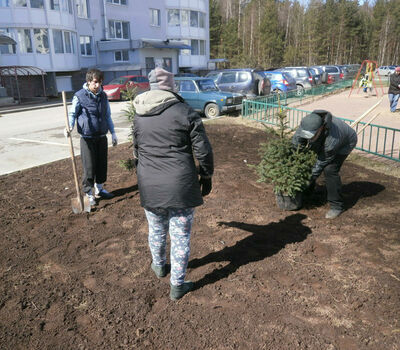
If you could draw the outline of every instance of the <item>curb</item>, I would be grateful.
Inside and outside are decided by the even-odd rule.
[[[19,107],[7,110],[0,110],[0,118],[2,115],[9,114],[33,110],[47,108],[58,107],[63,106],[63,103],[53,103],[55,104],[41,105],[25,107]],[[71,103],[72,102],[67,102],[67,105],[70,105]]]

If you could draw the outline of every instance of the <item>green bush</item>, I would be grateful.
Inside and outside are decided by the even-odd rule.
[[[293,197],[299,192],[304,191],[308,186],[310,182],[312,168],[316,160],[316,154],[309,150],[294,147],[291,141],[290,132],[287,127],[286,114],[282,109],[278,114],[279,126],[274,139],[266,143],[262,143],[259,152],[260,152],[261,160],[259,164],[255,166],[256,171],[259,177],[258,182],[265,182],[272,183],[275,194],[281,194]]]

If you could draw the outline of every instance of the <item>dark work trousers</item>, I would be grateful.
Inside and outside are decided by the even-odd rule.
[[[341,167],[348,155],[336,155],[333,161],[324,168],[324,172],[326,185],[327,189],[327,199],[330,204],[331,209],[343,210],[343,199],[341,190],[342,186],[341,179],[339,173]]]
[[[90,138],[81,137],[80,142],[81,156],[83,168],[83,178],[82,182],[83,186],[83,192],[88,193],[94,186],[94,182],[102,184],[106,181],[107,175],[108,142],[106,136],[102,136],[98,137]]]

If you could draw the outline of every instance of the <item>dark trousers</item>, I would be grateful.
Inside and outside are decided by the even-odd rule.
[[[81,137],[80,142],[81,156],[83,168],[83,178],[82,182],[83,186],[83,192],[88,193],[93,187],[95,182],[101,184],[105,182],[107,177],[108,142],[106,136],[100,136],[102,137],[88,138]]]
[[[341,190],[342,186],[341,179],[339,173],[341,167],[348,155],[337,155],[332,162],[324,168],[324,172],[326,185],[327,189],[327,199],[330,204],[331,209],[336,209],[343,210],[343,199]]]

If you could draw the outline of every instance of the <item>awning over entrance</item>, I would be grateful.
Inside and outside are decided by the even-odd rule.
[[[147,39],[140,39],[142,43],[142,47],[144,48],[148,47],[155,48],[159,48],[180,49],[191,49],[191,46],[188,45],[181,41],[173,40],[169,40],[169,39],[162,41],[163,40]]]
[[[96,67],[98,69],[102,71],[126,71],[141,70],[141,66],[136,64],[124,64],[120,65],[110,64],[108,65],[100,65]]]
[[[0,34],[0,45],[15,45],[16,43],[16,41],[10,37],[3,34]]]

